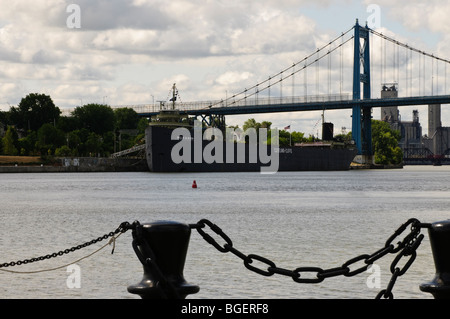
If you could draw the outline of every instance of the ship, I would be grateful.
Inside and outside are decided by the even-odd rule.
[[[235,136],[230,139],[225,137],[229,135],[216,128],[212,130],[212,134],[205,134],[212,128],[206,128],[199,122],[178,111],[175,106],[176,96],[176,88],[174,84],[173,89],[172,105],[167,107],[162,102],[159,114],[152,118],[145,132],[146,146],[146,158],[148,167],[151,172],[253,172],[274,173],[280,171],[332,171],[349,170],[351,164],[357,153],[355,145],[350,143],[341,143],[330,141],[296,144],[292,146],[279,146],[275,143],[265,143],[258,139],[248,139],[236,140]],[[329,130],[330,123],[323,123],[323,128]]]

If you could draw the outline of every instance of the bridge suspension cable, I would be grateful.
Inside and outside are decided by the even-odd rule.
[[[438,57],[433,54],[428,53],[424,51],[417,49],[399,41],[389,37],[383,34],[372,29],[369,29],[371,33],[380,37],[397,45],[411,50],[412,51],[419,53],[437,60],[442,61],[450,64],[450,60]]]
[[[351,94],[343,94],[344,89],[349,88],[346,72],[351,69],[343,63],[354,63],[354,59],[347,59],[345,53],[347,49],[346,44],[355,41],[354,26],[332,40],[324,44],[301,60],[291,65],[277,73],[236,94],[230,95],[227,90],[227,99],[183,103],[183,110],[190,110],[196,113],[214,114],[218,112],[228,113],[221,108],[229,106],[240,107],[251,106],[259,111],[266,111],[257,108],[265,105],[284,106],[284,110],[292,108],[297,109],[309,103],[330,102],[327,106],[305,106],[320,110],[327,108],[331,109],[337,105],[332,103],[345,101],[348,106],[352,99]],[[447,92],[447,66],[450,60],[439,57],[401,42],[372,29],[365,27],[365,31],[375,36],[368,37],[370,41],[370,68],[374,69],[370,72],[371,82],[376,83],[373,78],[377,77],[382,85],[394,82],[397,86],[402,80],[403,97],[413,98],[435,102],[447,100],[430,97],[437,93]],[[304,87],[302,97],[294,91],[301,86],[297,84],[295,75],[302,73],[300,81]],[[286,96],[285,92],[292,84],[292,97]],[[389,103],[384,101],[372,101],[370,105]],[[156,112],[160,110],[153,105],[153,109],[147,113]],[[418,106],[416,99],[407,103]],[[443,80],[444,84],[437,85],[439,79]],[[216,105],[217,110],[209,110]],[[233,110],[229,112],[239,112],[242,110]],[[327,63],[320,63],[324,58]],[[324,69],[328,66],[328,74]],[[265,92],[263,96],[259,96],[261,92]],[[370,90],[375,89],[372,84]],[[289,77],[292,82],[288,84]],[[270,109],[276,113],[275,108]],[[432,94],[427,94],[430,89]],[[323,94],[328,91],[328,95]]]
[[[450,60],[446,59],[416,48],[369,28],[369,32],[378,37],[393,44],[392,53],[393,51],[392,68],[392,78],[395,83],[399,83],[400,77],[404,78],[404,88],[407,96],[413,96],[414,87],[416,87],[418,96],[424,95],[426,90],[426,83],[430,83],[428,85],[432,95],[447,93],[447,64],[450,64]],[[381,43],[380,48],[380,78],[382,83],[386,83],[388,60],[387,62],[388,48],[387,43]],[[400,70],[403,60],[404,62],[404,73]],[[427,80],[431,82],[426,81],[427,75],[427,71],[432,74]],[[439,85],[439,81],[442,77],[444,84]],[[444,63],[444,70],[440,69],[441,63]],[[428,66],[426,58],[431,58],[431,64],[428,59]],[[404,47],[404,53],[400,51]],[[417,57],[413,54],[417,52]],[[415,80],[417,84],[414,86]],[[416,59],[416,65],[414,62]],[[444,74],[442,75],[442,70]]]
[[[284,69],[276,74],[268,77],[267,79],[256,84],[251,87],[229,97],[224,100],[218,101],[209,105],[209,108],[218,105],[222,105],[225,101],[225,105],[230,106],[247,99],[252,96],[256,96],[256,100],[260,92],[267,90],[269,94],[269,100],[270,98],[270,88],[278,84],[282,85],[282,82],[300,72],[305,70],[305,95],[307,95],[307,83],[306,85],[307,77],[307,68],[316,63],[316,87],[318,87],[319,77],[318,65],[319,61],[328,56],[333,52],[343,47],[347,43],[353,39],[353,35],[345,41],[344,38],[347,34],[353,30],[353,27],[334,39],[321,47],[301,60]],[[329,86],[331,86],[331,60],[329,57],[328,67],[330,68],[328,78]],[[342,42],[332,48],[330,46],[342,38]],[[330,47],[325,53],[321,54],[327,47]],[[293,83],[296,80],[292,79]],[[343,68],[341,64],[341,71]]]
[[[304,72],[304,96],[308,95],[308,74],[307,69],[315,63],[315,90],[317,95],[320,88],[320,61],[327,57],[328,71],[326,85],[328,94],[331,94],[331,76],[332,64],[331,53],[340,50],[340,60],[339,64],[340,76],[340,86],[339,90],[342,95],[343,77],[343,57],[342,48],[349,42],[354,39],[353,35],[345,40],[346,35],[354,29],[352,27],[301,60],[260,82],[238,93],[232,95],[223,100],[213,102],[207,106],[210,108],[219,105],[223,105],[230,106],[237,105],[251,97],[255,97],[258,101],[258,95],[262,92],[268,92],[268,99],[270,104],[271,94],[271,88],[280,84],[280,97],[283,98],[283,81],[292,78],[292,96],[294,96],[295,80],[294,76],[298,73]],[[392,78],[394,82],[398,83],[402,73],[400,69],[403,60],[405,69],[404,74],[404,78],[405,82],[404,87],[407,96],[412,96],[414,79],[413,76],[413,51],[419,54],[419,90],[425,90],[425,80],[421,80],[425,75],[425,61],[423,61],[423,71],[421,68],[422,61],[427,57],[432,58],[431,75],[432,79],[431,88],[432,95],[439,91],[435,83],[439,77],[438,62],[444,62],[446,67],[450,60],[439,57],[416,48],[392,38],[372,29],[368,29],[370,33],[384,40],[393,44],[393,52],[392,69],[388,71],[392,74]],[[388,48],[387,43],[382,43],[380,48],[381,72],[380,78],[382,83],[387,83],[388,72],[387,68],[388,62],[387,54]],[[404,57],[402,55],[400,48],[405,48]],[[445,73],[445,92],[446,90],[446,71]]]

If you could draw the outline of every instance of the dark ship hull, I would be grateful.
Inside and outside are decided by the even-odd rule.
[[[246,144],[238,146],[238,143],[222,142],[223,158],[212,162],[202,158],[200,161],[194,157],[194,151],[190,155],[190,160],[179,162],[173,160],[172,150],[181,140],[172,140],[173,128],[161,126],[149,126],[146,131],[146,156],[149,170],[153,172],[260,172],[264,168],[268,168],[272,163],[258,157],[254,160],[250,155],[257,147],[258,153],[262,152],[273,159],[274,152],[278,153],[278,162],[275,168],[276,171],[328,171],[349,170],[352,161],[357,153],[355,147],[336,147],[331,144],[314,144],[306,146],[284,147],[275,148],[265,145],[258,145]],[[202,153],[211,141],[201,140],[201,147]],[[190,139],[186,145],[190,144],[191,150],[195,150],[194,139]],[[242,162],[242,153],[238,152],[245,152],[245,161]],[[259,151],[259,147],[266,148]]]

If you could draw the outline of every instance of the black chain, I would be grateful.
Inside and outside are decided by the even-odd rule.
[[[67,254],[89,246],[101,241],[109,238],[120,233],[124,233],[130,229],[134,228],[135,223],[131,224],[128,222],[122,222],[116,230],[85,243],[57,252],[33,258],[21,260],[13,262],[5,263],[0,264],[0,268],[12,267],[24,264],[27,264],[35,262],[53,258]]]
[[[391,279],[386,289],[380,291],[376,297],[379,300],[381,297],[393,299],[392,289],[398,277],[404,275],[416,258],[416,251],[425,235],[419,233],[422,228],[428,228],[431,224],[423,224],[414,218],[401,225],[387,241],[384,247],[371,254],[364,254],[353,258],[344,263],[341,267],[327,269],[323,269],[319,267],[300,267],[293,270],[277,267],[273,261],[258,255],[252,254],[246,255],[234,248],[231,239],[224,233],[220,227],[205,219],[200,220],[197,224],[191,224],[190,227],[197,230],[202,237],[219,251],[223,253],[230,252],[242,259],[246,268],[263,276],[271,276],[275,274],[283,275],[292,278],[295,282],[302,283],[319,283],[328,278],[342,275],[346,277],[354,276],[367,270],[374,262],[390,253],[398,253],[391,265],[390,269],[392,274]],[[222,246],[216,240],[204,231],[206,225],[225,242]],[[395,244],[393,242],[406,230],[408,226],[412,226],[410,233],[406,234],[403,240],[399,241]],[[267,269],[260,269],[251,264],[255,260],[267,265]],[[402,257],[408,257],[409,259],[402,268],[396,267]],[[363,266],[352,270],[349,266],[353,266],[359,262],[364,262]],[[311,273],[307,278],[303,278],[306,273]]]

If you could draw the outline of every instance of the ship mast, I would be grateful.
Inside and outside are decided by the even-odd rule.
[[[176,88],[176,83],[174,83],[172,89],[172,98],[169,100],[172,101],[172,110],[175,110],[175,105],[177,98],[177,94],[178,92]]]

